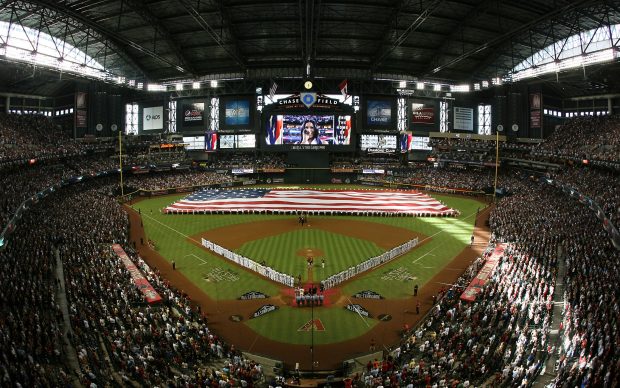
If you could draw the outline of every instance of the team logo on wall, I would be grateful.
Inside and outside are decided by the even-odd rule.
[[[308,108],[310,108],[315,103],[317,98],[317,94],[313,92],[301,92],[300,95],[300,99],[303,104]]]
[[[359,314],[365,317],[366,317],[370,318],[371,316],[369,312],[362,306],[358,304],[348,304],[344,307],[348,310]]]
[[[297,331],[305,331],[307,332],[312,330],[315,331],[325,331],[325,327],[320,319],[313,319],[315,320],[310,320],[299,328]]]
[[[256,318],[262,316],[266,314],[274,311],[278,309],[278,307],[274,305],[270,304],[266,305],[264,305],[255,312],[253,314],[251,318]]]
[[[383,299],[383,297],[379,294],[373,291],[369,290],[364,290],[353,295],[354,298],[373,299]]]
[[[240,300],[244,300],[261,299],[268,298],[268,295],[265,294],[261,292],[255,291],[251,291],[244,294],[239,297]]]

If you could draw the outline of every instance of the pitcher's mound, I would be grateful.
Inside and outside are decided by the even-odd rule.
[[[314,257],[320,257],[324,256],[324,252],[320,249],[316,248],[305,248],[298,250],[295,255],[305,258],[310,257],[316,258]]]

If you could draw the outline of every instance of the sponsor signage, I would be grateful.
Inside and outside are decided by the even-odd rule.
[[[163,129],[163,105],[158,107],[145,107],[143,110],[143,131],[154,130],[159,130]]]
[[[280,99],[277,102],[278,105],[285,106],[295,106],[297,107],[306,105],[301,101],[301,96],[291,96],[286,98]],[[320,95],[316,95],[313,105],[337,106],[340,102],[336,99],[333,99]]]
[[[87,93],[83,92],[77,92],[75,96],[75,128],[87,128]]]
[[[202,103],[195,103],[183,104],[183,124],[185,127],[192,126],[202,126],[204,123],[204,105],[203,101]]]
[[[353,295],[354,298],[371,299],[383,299],[383,297],[379,294],[373,291],[369,290],[365,290],[357,293]]]
[[[369,312],[362,306],[358,304],[348,304],[344,307],[348,310],[359,314],[365,317],[371,318],[369,317],[371,317]]]
[[[250,125],[250,101],[246,99],[236,99],[234,100],[229,100],[225,102],[225,115],[224,119],[226,126]]]
[[[274,305],[270,304],[266,305],[264,305],[255,312],[253,313],[251,318],[256,318],[262,316],[266,314],[274,311],[278,309],[278,307]]]
[[[87,127],[87,111],[84,109],[76,109],[75,117],[76,123],[76,127],[80,128],[84,128]]]
[[[434,120],[435,114],[434,106],[430,104],[418,103],[414,102],[411,106],[412,106],[412,124],[434,124]]]
[[[269,297],[265,294],[264,293],[256,291],[252,291],[245,293],[238,298],[241,300],[264,299]]]
[[[236,175],[243,174],[250,174],[254,173],[254,172],[253,168],[235,168],[231,170],[232,174],[238,174]]]
[[[384,174],[385,172],[385,170],[381,169],[363,169],[362,172],[364,174]]]
[[[389,127],[393,126],[392,109],[393,104],[391,100],[383,99],[368,99],[366,109],[366,124],[368,128],[381,127]]]

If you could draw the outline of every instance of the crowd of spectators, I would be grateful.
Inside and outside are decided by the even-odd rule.
[[[564,217],[573,210],[563,209],[555,201],[562,196],[551,188],[533,187],[526,177],[524,182],[511,178],[511,186],[520,187],[522,192],[509,197],[499,204],[491,217],[491,226],[494,231],[489,249],[450,287],[439,292],[436,303],[427,317],[418,327],[405,333],[399,347],[377,366],[369,365],[362,379],[366,386],[394,385],[435,386],[479,386],[483,384],[510,386],[529,385],[541,370],[550,348],[547,339],[550,324],[552,301],[556,278],[558,246],[561,240],[559,230],[564,227]],[[489,282],[473,303],[464,302],[459,297],[493,249],[494,242],[507,241],[509,245]],[[526,188],[537,190],[533,196]],[[539,215],[532,219],[531,214]]]
[[[577,190],[582,194],[594,200],[603,210],[608,218],[617,226],[620,215],[620,173],[616,171],[599,169],[580,166],[573,167],[564,169],[556,174],[551,176],[559,182],[565,184]]]
[[[128,218],[111,194],[114,183],[105,178],[60,189],[26,211],[6,248],[0,254],[0,382],[28,386],[71,386],[73,373],[61,331],[67,322],[71,327],[70,344],[75,349],[81,384],[103,386],[112,384],[234,386],[251,385],[262,379],[261,366],[244,358],[210,331],[204,315],[182,291],[175,289],[141,259],[127,239]],[[449,288],[442,289],[427,319],[418,327],[405,333],[401,345],[381,362],[370,363],[361,380],[366,386],[393,385],[479,385],[487,383],[506,386],[530,385],[551,352],[560,353],[556,382],[560,386],[612,386],[619,383],[620,335],[617,318],[620,301],[618,289],[620,255],[592,212],[577,204],[555,188],[523,175],[502,174],[497,185],[508,188],[512,195],[500,201],[491,215],[492,243],[501,241],[511,244],[484,290],[471,305],[460,300],[460,295],[490,253],[490,249]],[[2,170],[0,174],[3,196],[0,200],[0,224],[2,228],[22,201],[36,193],[74,175],[88,175],[118,166],[114,157],[104,153],[80,159]],[[552,177],[594,199],[616,225],[620,215],[618,174],[583,166],[564,169]],[[433,168],[429,166],[401,171],[387,178],[396,183],[475,190],[493,187],[493,171],[481,169]],[[591,124],[596,123],[606,130],[585,151],[596,152],[618,146],[615,116],[588,121],[579,119],[568,124],[568,130],[576,139],[552,139],[538,149],[568,156],[584,151],[574,144],[592,135]],[[126,185],[149,190],[230,182],[234,176],[212,172],[186,171],[139,175],[127,174]],[[13,148],[50,140],[25,130],[26,125],[46,125],[43,118],[24,116],[16,120],[6,115],[0,119],[0,160],[11,160]],[[129,273],[109,249],[111,243],[120,243],[165,301],[158,305],[147,305],[131,281]],[[559,349],[547,341],[558,260],[566,266],[564,305]],[[257,161],[249,155],[221,159],[209,167],[286,167],[283,157],[266,156]],[[64,320],[59,301],[63,293],[68,303],[69,321]],[[64,269],[65,282],[57,280],[56,252]],[[213,359],[228,359],[225,369],[213,368]],[[364,159],[348,165],[366,166]]]
[[[204,164],[207,168],[220,169],[245,168],[259,170],[259,169],[282,168],[290,167],[292,166],[287,160],[287,155],[282,153],[264,154],[258,154],[253,151],[251,152],[229,153],[218,154],[218,157],[211,160]]]
[[[561,156],[578,160],[589,159],[618,162],[620,153],[620,116],[614,115],[607,115],[603,116],[593,116],[577,117],[569,120],[558,128],[538,147],[533,151],[533,155],[544,155]]]
[[[105,179],[64,188],[43,199],[23,216],[6,249],[0,253],[0,262],[3,268],[0,285],[0,309],[3,323],[0,327],[0,380],[7,384],[27,386],[65,386],[71,383],[71,365],[66,363],[69,351],[62,346],[61,329],[65,323],[71,323],[71,345],[75,350],[81,384],[85,386],[127,385],[135,383],[145,386],[184,386],[188,384],[210,386],[214,383],[221,387],[252,386],[263,378],[260,365],[246,359],[210,331],[204,315],[183,292],[174,288],[139,257],[128,240],[128,218],[115,198],[108,195],[111,183]],[[111,243],[119,243],[164,300],[155,306],[147,304],[132,281],[129,272],[110,250]],[[64,323],[57,293],[64,290],[68,306],[69,321]],[[59,255],[64,271],[64,284],[57,280],[55,254]],[[212,362],[217,359],[227,360],[224,368],[214,368]]]
[[[56,126],[49,118],[42,115],[28,115],[0,114],[0,164],[7,164],[24,162],[33,159],[45,160],[73,155],[81,155],[86,151],[82,143],[69,138],[66,133]]]

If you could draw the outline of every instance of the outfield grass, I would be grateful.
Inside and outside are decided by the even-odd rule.
[[[236,299],[247,291],[259,291],[272,296],[280,292],[280,286],[239,268],[235,265],[187,241],[187,237],[216,228],[253,221],[271,220],[279,218],[289,219],[296,216],[274,215],[170,215],[159,213],[161,209],[186,195],[174,195],[144,200],[134,205],[135,210],[140,208],[147,237],[155,242],[157,251],[168,261],[175,260],[178,270],[216,300]],[[434,198],[462,212],[458,218],[431,217],[427,218],[330,216],[329,218],[360,220],[374,223],[379,227],[387,225],[408,229],[430,237],[426,243],[395,260],[345,284],[342,291],[346,296],[365,290],[372,290],[387,298],[405,298],[411,296],[414,283],[422,287],[468,245],[478,208],[485,206],[475,199],[436,195],[432,194]],[[255,253],[272,265],[273,259],[286,252],[287,257],[310,245],[323,251],[329,259],[328,263],[329,271],[337,272],[332,258],[340,257],[348,259],[373,256],[384,251],[373,243],[319,230],[304,230],[291,232],[267,239],[250,241],[235,251],[250,257]],[[296,331],[309,320],[308,309],[285,307],[261,317],[243,321],[262,335],[284,342],[307,343],[309,333]],[[356,314],[340,308],[314,309],[326,326],[326,332],[315,332],[315,343],[331,343],[357,337],[376,324],[376,318],[363,320]],[[286,260],[277,269],[295,276],[300,273],[306,279],[305,261],[301,257],[298,262]],[[327,277],[315,260],[315,280]],[[353,262],[344,262],[338,265],[348,267]],[[309,232],[303,236],[299,234]]]

